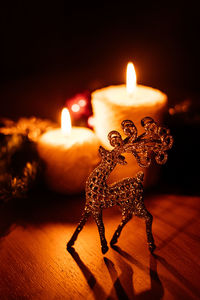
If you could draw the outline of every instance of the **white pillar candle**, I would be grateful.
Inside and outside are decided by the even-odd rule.
[[[98,149],[99,145],[98,139],[92,130],[81,127],[73,127],[70,129],[69,125],[70,123],[69,116],[66,109],[63,114],[62,128],[49,131],[41,136],[38,142],[38,153],[45,163],[45,182],[50,189],[57,192],[65,194],[71,194],[78,193],[84,190],[86,180],[89,174],[97,164],[99,161]]]
[[[123,135],[121,127],[121,122],[128,119],[134,122],[138,130],[138,134],[141,134],[144,130],[141,126],[140,120],[148,115],[160,123],[162,123],[163,116],[167,106],[167,95],[159,90],[145,86],[136,84],[136,75],[132,64],[128,64],[127,73],[127,85],[110,86],[97,90],[92,93],[92,105],[94,116],[94,128],[97,135],[104,147],[111,149],[110,145],[107,138],[108,133],[112,130],[117,130]],[[140,170],[140,168],[133,157],[129,153],[126,157],[129,163],[125,166],[120,166],[110,175],[110,181],[115,181],[125,177],[134,176],[136,172]]]

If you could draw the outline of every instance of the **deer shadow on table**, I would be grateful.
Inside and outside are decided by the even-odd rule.
[[[149,268],[147,267],[145,271],[149,273],[151,285],[150,289],[145,290],[145,291],[135,295],[133,280],[134,280],[134,272],[132,266],[123,259],[118,257],[117,261],[121,272],[120,276],[118,276],[116,269],[112,261],[108,258],[104,258],[105,263],[108,269],[108,271],[113,282],[113,288],[110,294],[111,296],[115,290],[118,299],[139,299],[143,300],[148,299],[152,299],[156,300],[158,299],[162,299],[164,295],[164,289],[161,281],[158,275],[157,270],[157,262],[154,256],[150,255],[150,263]],[[141,264],[134,259],[133,259],[137,264]],[[110,299],[110,295],[109,297],[106,299]],[[142,268],[145,269],[145,267]]]
[[[143,292],[140,294],[134,295],[134,299],[161,299],[164,295],[164,291],[163,284],[171,293],[177,299],[188,299],[189,296],[186,292],[167,276],[160,274],[158,277],[157,268],[158,263],[164,267],[166,271],[167,271],[172,275],[179,281],[185,285],[190,291],[199,297],[199,292],[193,284],[189,281],[182,275],[181,275],[179,271],[162,257],[159,255],[154,254],[150,255],[150,267],[149,269],[139,261],[116,245],[112,246],[113,250],[132,264],[138,267],[141,271],[149,272],[151,281],[151,289]],[[118,258],[120,261],[119,257]]]
[[[149,257],[149,267],[144,265],[144,264],[136,259],[127,252],[123,250],[118,246],[114,245],[112,248],[116,254],[117,265],[121,271],[119,275],[117,271],[116,266],[111,259],[104,257],[104,261],[113,284],[113,286],[108,296],[107,295],[90,270],[83,262],[73,247],[68,250],[70,253],[85,277],[88,284],[93,291],[95,299],[124,299],[122,300],[130,299],[147,300],[152,299],[157,300],[162,299],[164,295],[164,287],[177,299],[188,299],[189,295],[178,285],[165,274],[167,272],[174,276],[180,283],[184,283],[184,286],[194,294],[199,297],[199,290],[172,265],[159,255],[154,254]],[[151,287],[148,289],[138,294],[135,294],[133,280],[134,282],[134,266],[138,268],[150,276]],[[165,270],[164,276],[163,274],[158,275],[157,268],[158,262]]]
[[[134,291],[133,282],[133,278],[134,272],[132,266],[123,259],[118,257],[118,265],[121,271],[120,277],[118,274],[115,265],[111,260],[104,256],[104,261],[106,266],[108,270],[109,275],[113,283],[113,286],[108,296],[89,269],[83,262],[78,254],[73,247],[68,250],[72,257],[75,261],[83,274],[91,290],[93,291],[95,299],[121,299],[125,300],[132,299],[139,299],[143,300],[148,299],[162,299],[164,294],[164,290],[161,282],[157,273],[157,264],[155,256],[150,256],[150,268],[142,266],[142,269],[145,269],[145,271],[149,272],[151,283],[151,288],[141,293],[136,295]],[[137,262],[136,265],[141,264],[132,257],[132,263],[133,261]]]
[[[96,279],[92,272],[90,270],[84,263],[81,259],[79,255],[72,246],[71,248],[68,249],[68,253],[69,252],[76,263],[84,276],[90,288],[93,292],[95,299],[106,299],[106,295],[104,290]]]

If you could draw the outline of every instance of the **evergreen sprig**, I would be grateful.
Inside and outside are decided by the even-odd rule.
[[[15,123],[15,122],[5,119],[0,121],[0,196],[0,201],[6,202],[12,199],[26,197],[29,191],[34,185],[38,176],[39,172],[43,168],[36,149],[36,142],[41,134],[55,126],[55,124],[49,121],[35,118],[24,118]]]

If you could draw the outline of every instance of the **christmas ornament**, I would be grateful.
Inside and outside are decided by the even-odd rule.
[[[141,171],[137,173],[135,177],[131,178],[126,178],[116,183],[108,185],[106,181],[111,172],[113,171],[117,164],[125,165],[126,163],[123,153],[130,153],[134,155],[140,167],[149,167],[151,163],[152,158],[155,157],[155,161],[159,164],[164,164],[167,160],[167,151],[172,147],[173,139],[169,130],[158,126],[156,122],[150,117],[146,117],[141,120],[141,124],[144,128],[145,132],[138,136],[137,129],[131,120],[124,120],[121,124],[124,133],[127,137],[123,139],[118,131],[111,131],[108,135],[108,139],[114,150],[109,151],[100,146],[99,151],[102,159],[100,163],[89,176],[86,182],[86,204],[80,221],[75,231],[67,245],[68,251],[73,246],[79,234],[91,214],[97,225],[100,237],[102,254],[105,254],[108,250],[107,242],[105,236],[105,231],[102,216],[102,209],[118,205],[122,211],[122,220],[115,232],[110,242],[111,246],[116,244],[123,228],[132,217],[135,216],[145,219],[146,227],[147,240],[150,252],[154,252],[155,246],[152,231],[152,222],[153,218],[149,211],[145,207],[143,195],[143,181],[144,173]]]

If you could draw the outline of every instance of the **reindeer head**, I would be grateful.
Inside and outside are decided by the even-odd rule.
[[[144,128],[145,132],[139,136],[137,134],[137,128],[131,120],[124,120],[121,124],[124,133],[127,137],[123,140],[120,133],[116,131],[111,131],[108,135],[108,139],[111,145],[114,149],[110,151],[105,150],[102,146],[100,150],[99,150],[101,155],[103,155],[107,162],[112,161],[122,164],[126,164],[125,157],[120,154],[125,153],[132,153],[135,157],[140,167],[146,167],[150,166],[152,157],[154,156],[157,163],[160,164],[164,164],[167,160],[168,156],[166,151],[172,147],[173,143],[173,139],[171,135],[169,130],[158,126],[156,122],[150,117],[146,117],[141,120],[141,124]]]
[[[108,151],[110,150],[107,150],[101,146],[99,148],[99,152],[104,162],[105,162],[110,165],[112,165],[116,163],[123,165],[127,164],[126,160],[125,162],[125,157],[120,154],[120,152],[114,150]]]
[[[111,165],[116,163],[124,165],[128,163],[125,161],[125,157],[121,155],[124,151],[123,142],[122,138],[119,132],[115,131],[111,131],[108,135],[108,138],[111,145],[114,149],[110,151],[105,149],[101,146],[99,148],[99,152],[103,160],[107,162],[107,163]]]

